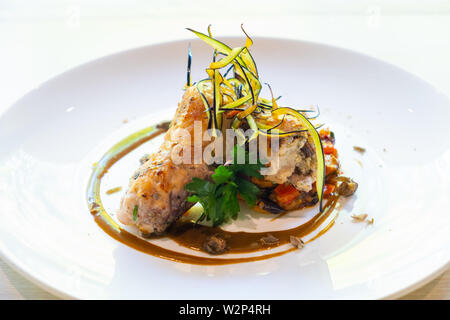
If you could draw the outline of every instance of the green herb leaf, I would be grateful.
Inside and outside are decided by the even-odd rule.
[[[248,177],[255,177],[260,178],[264,177],[260,174],[260,170],[263,166],[259,160],[255,164],[250,163],[250,155],[243,147],[239,146],[235,146],[234,151],[234,158],[233,163],[230,167],[231,170],[237,174],[242,174]],[[245,164],[237,164],[241,159],[245,159]]]
[[[220,166],[216,168],[215,173],[211,176],[213,180],[216,184],[222,184],[230,181],[230,178],[232,181],[233,173],[233,172],[226,167],[224,166]]]
[[[193,178],[191,182],[185,186],[186,190],[194,193],[198,195],[199,196],[204,196],[209,194],[214,191],[215,186],[214,185],[214,184],[206,180],[201,179],[197,178]]]
[[[219,225],[229,219],[229,218],[236,219],[238,214],[240,210],[239,202],[237,196],[237,191],[236,187],[230,184],[221,186],[220,191],[221,203],[219,201],[220,211],[224,213],[220,216],[220,221],[216,224]]]
[[[236,182],[238,186],[238,191],[241,196],[246,202],[249,206],[253,206],[256,204],[257,196],[259,192],[259,188],[256,185],[249,181],[245,179],[241,178],[236,178]]]
[[[136,221],[137,220],[138,212],[138,207],[136,204],[133,210],[133,221]]]
[[[248,177],[262,177],[259,171],[263,166],[260,162],[253,164],[249,164],[249,154],[241,146],[236,146],[234,150],[235,160],[230,166],[220,166],[216,168],[214,173],[211,178],[213,182],[197,178],[193,178],[191,182],[185,186],[186,190],[193,194],[186,199],[190,202],[197,202],[202,205],[204,212],[198,221],[206,220],[212,222],[214,226],[218,226],[230,219],[236,219],[240,211],[240,207],[238,199],[238,192],[248,205],[253,206],[255,205],[259,191],[258,187],[246,179]],[[238,164],[236,160],[239,153],[246,162],[243,164]]]

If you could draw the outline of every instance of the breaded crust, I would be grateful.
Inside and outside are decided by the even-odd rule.
[[[147,161],[137,170],[131,179],[128,190],[122,199],[118,215],[119,222],[129,225],[135,224],[144,235],[161,234],[175,221],[193,205],[186,201],[188,193],[184,188],[194,177],[203,178],[209,177],[212,172],[205,163],[196,164],[174,163],[172,155],[175,151],[179,157],[190,147],[192,157],[194,148],[194,122],[199,121],[203,131],[207,129],[208,120],[202,100],[196,88],[190,86],[183,96],[169,130],[165,135],[163,143],[157,152],[149,156]],[[137,216],[134,220],[133,213],[137,205]],[[191,140],[184,138],[189,137],[184,133],[190,133]]]

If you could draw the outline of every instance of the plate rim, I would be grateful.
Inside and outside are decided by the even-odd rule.
[[[125,56],[136,51],[147,50],[154,47],[170,45],[190,41],[201,42],[201,40],[191,37],[178,37],[168,41],[157,41],[146,45],[142,45],[129,48],[111,53],[102,55],[93,59],[74,65],[43,81],[33,88],[31,88],[22,95],[0,113],[0,120],[7,113],[13,109],[17,103],[30,94],[41,87],[58,80],[62,77],[78,69],[87,68],[91,65],[94,65],[105,59],[113,59],[120,56]],[[369,55],[365,53],[339,46],[317,41],[304,40],[300,38],[286,37],[253,36],[252,39],[267,41],[279,41],[297,43],[319,47],[326,49],[337,50],[350,54],[357,55],[388,66],[396,70],[407,74],[411,77],[422,82],[435,89],[448,98],[450,97],[445,93],[442,93],[434,84],[405,69],[390,62]],[[7,254],[7,250],[0,245],[0,257],[8,266],[27,280],[53,295],[59,298],[66,299],[83,299],[82,297],[78,297],[67,293],[47,283],[35,274],[32,270],[28,270],[22,263],[11,258],[12,254]],[[435,268],[428,275],[421,279],[383,296],[368,298],[384,300],[397,299],[425,285],[442,274],[450,268],[450,259],[445,263]],[[219,37],[231,41],[243,38],[235,35],[225,35]]]

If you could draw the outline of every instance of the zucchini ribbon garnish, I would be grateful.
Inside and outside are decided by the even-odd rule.
[[[271,99],[265,99],[259,96],[262,88],[256,64],[249,50],[253,42],[241,25],[242,30],[246,37],[245,44],[240,47],[232,48],[212,36],[210,25],[208,29],[208,35],[188,28],[186,28],[214,49],[213,60],[205,71],[209,77],[200,81],[195,85],[202,98],[209,120],[208,129],[212,129],[213,136],[216,130],[222,130],[223,116],[224,112],[235,112],[231,125],[240,137],[242,133],[238,130],[244,122],[252,129],[253,133],[249,140],[255,139],[260,134],[272,137],[284,137],[298,134],[304,132],[308,133],[314,144],[317,163],[316,186],[321,212],[325,174],[325,164],[323,150],[320,136],[317,130],[320,126],[315,126],[309,121],[317,118],[320,114],[319,110],[296,109],[288,107],[279,106],[277,102],[281,97],[274,98],[272,88],[267,84],[271,94]],[[302,125],[298,130],[284,131],[279,129],[287,116],[296,118]],[[190,72],[192,56],[189,45],[188,58],[187,86],[191,86]],[[268,117],[281,120],[276,124],[269,125],[263,120]],[[208,101],[206,91],[212,92],[212,106]],[[312,117],[305,116],[310,112],[318,112]],[[223,75],[219,70],[228,67]]]

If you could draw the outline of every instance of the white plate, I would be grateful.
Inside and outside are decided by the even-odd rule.
[[[0,250],[3,258],[29,278],[54,293],[64,297],[89,298],[236,299],[392,298],[408,292],[445,270],[450,258],[450,157],[448,121],[450,117],[450,101],[425,82],[393,66],[347,50],[306,42],[258,38],[252,50],[263,81],[269,82],[286,104],[305,105],[318,104],[321,108],[323,120],[335,131],[345,173],[359,181],[360,187],[356,196],[344,204],[334,228],[302,250],[276,258],[258,262],[221,266],[197,266],[171,262],[144,254],[115,241],[98,228],[87,209],[85,192],[92,165],[113,144],[130,133],[163,119],[171,118],[182,93],[185,77],[187,40],[140,48],[100,59],[72,70],[44,84],[21,99],[0,117]],[[193,41],[193,77],[198,80],[206,75],[203,70],[211,57],[211,49],[198,41]],[[105,178],[105,186],[125,185],[136,164],[130,161],[130,168],[112,171]],[[351,223],[350,214],[366,213],[376,221],[373,225]],[[362,156],[351,149],[355,145],[365,147],[368,151]],[[106,200],[113,209],[120,195],[114,195]],[[233,44],[242,43],[231,38]]]

